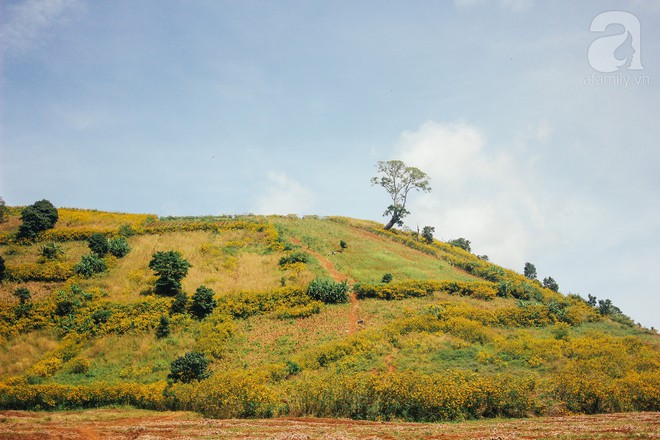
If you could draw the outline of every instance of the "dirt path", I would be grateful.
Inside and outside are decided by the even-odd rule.
[[[532,440],[559,437],[563,439],[597,439],[660,438],[660,413],[630,413],[589,416],[585,415],[521,419],[496,419],[451,423],[412,423],[359,421],[340,419],[302,418],[280,418],[256,420],[219,420],[205,419],[193,413],[173,412],[158,413],[150,411],[132,410],[103,409],[82,411],[54,412],[0,411],[0,439],[24,440],[51,439],[65,439],[78,440],[99,438],[110,440],[139,439],[190,439],[205,438],[222,439],[323,440],[333,439],[339,440],[394,439],[402,440],[435,439],[483,439]]]
[[[338,271],[330,259],[318,252],[305,246],[305,250],[316,258],[319,263],[331,276],[335,281],[340,282],[345,280],[352,284],[353,284],[357,281],[348,275]],[[359,328],[359,303],[354,292],[350,291],[349,294],[349,298],[351,305],[349,313],[347,334],[354,334]],[[286,238],[296,245],[304,246],[301,241],[296,238],[290,236]]]

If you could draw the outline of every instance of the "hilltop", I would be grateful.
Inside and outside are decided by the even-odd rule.
[[[314,416],[429,421],[489,417],[660,410],[660,339],[656,333],[638,326],[615,307],[600,308],[576,295],[564,295],[452,245],[437,241],[426,243],[410,231],[384,231],[379,223],[342,217],[248,216],[161,218],[151,215],[59,208],[56,225],[29,239],[19,238],[20,208],[10,208],[7,222],[0,223],[0,255],[7,266],[0,289],[0,409],[65,409],[127,404],[140,408],[190,410],[214,417]],[[155,253],[175,251],[191,266],[180,282],[182,294],[167,296],[158,291],[156,272],[149,267]],[[80,268],[90,253],[88,241],[95,233],[126,246],[125,251],[103,255],[102,268],[92,274]],[[190,352],[199,353],[208,361],[208,377],[189,381],[173,379],[173,361]],[[195,316],[190,304],[200,285],[212,290],[216,306],[208,316]],[[27,288],[28,296],[15,294]]]

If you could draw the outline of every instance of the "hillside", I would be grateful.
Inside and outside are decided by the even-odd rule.
[[[407,232],[382,230],[378,223],[346,218],[258,216],[174,218],[60,208],[56,225],[31,240],[17,238],[21,209],[11,207],[8,221],[0,224],[0,254],[7,268],[0,289],[0,409],[62,409],[127,404],[140,408],[190,410],[214,417],[316,416],[379,420],[395,419],[425,421],[489,417],[660,410],[660,339],[656,333],[637,326],[616,308],[599,309],[576,295],[565,296],[444,242],[423,243]],[[157,276],[149,265],[155,252],[177,251],[191,266],[180,283],[188,299],[158,294]],[[77,266],[89,253],[88,240],[95,232],[131,248],[124,256],[104,255],[105,270],[87,277]],[[174,360],[190,351],[204,354],[209,361],[210,377],[188,383],[167,381]],[[213,290],[217,307],[202,319],[191,313],[192,296],[201,285]],[[328,301],[327,291],[342,290],[343,281],[351,288],[339,302]],[[157,336],[164,319],[169,322],[168,333]],[[25,288],[30,296],[19,301],[16,291]],[[320,296],[307,286],[321,284]],[[387,272],[393,277],[390,283],[381,282]]]

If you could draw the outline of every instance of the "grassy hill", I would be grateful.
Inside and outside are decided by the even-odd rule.
[[[656,333],[637,326],[616,308],[600,310],[576,295],[565,296],[444,242],[424,243],[408,232],[382,230],[378,223],[339,217],[307,218],[268,216],[173,218],[61,208],[56,226],[30,241],[17,238],[21,210],[11,207],[8,221],[0,224],[0,254],[7,268],[0,288],[0,409],[59,409],[124,404],[150,409],[185,409],[217,417],[318,416],[429,421],[502,416],[660,410],[660,339]],[[202,285],[214,290],[217,308],[201,321],[187,311],[172,312],[174,298],[155,294],[156,274],[148,267],[154,252],[175,250],[192,265],[181,285],[189,298]],[[96,232],[110,238],[124,237],[131,249],[124,257],[104,256],[106,270],[88,278],[76,273],[76,266],[89,251],[87,239]],[[191,351],[203,353],[210,362],[210,378],[200,381],[167,383],[173,360]],[[351,286],[345,302],[326,303],[308,294],[308,285],[320,277]],[[169,319],[169,335],[158,338],[156,333],[163,316]],[[26,287],[31,298],[21,303],[14,292]],[[45,245],[59,249],[55,258],[44,257]],[[394,278],[390,284],[381,282],[387,272]]]

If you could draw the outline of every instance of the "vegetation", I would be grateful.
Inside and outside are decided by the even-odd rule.
[[[524,268],[524,276],[529,279],[533,280],[537,278],[537,273],[535,265],[529,262],[526,262]]]
[[[471,252],[471,243],[470,241],[466,239],[461,237],[461,238],[454,239],[447,242],[449,244],[453,246],[459,247],[467,252]]]
[[[27,207],[21,212],[22,223],[18,232],[19,237],[31,239],[36,238],[37,234],[40,232],[53,228],[58,220],[58,211],[52,204],[50,201],[44,199],[36,202],[34,204]]]
[[[0,223],[3,223],[7,221],[9,212],[9,208],[6,205],[6,204],[5,200],[1,197],[0,198]]]
[[[357,419],[427,421],[554,414],[660,411],[660,346],[657,333],[634,324],[611,300],[562,294],[521,274],[497,266],[447,242],[418,240],[409,232],[383,229],[379,223],[342,218],[222,217],[156,219],[152,216],[61,209],[57,227],[38,234],[34,243],[17,238],[19,210],[10,210],[10,219],[0,227],[0,252],[6,264],[6,278],[0,286],[0,409],[88,409],[106,405],[130,405],[141,408],[193,410],[212,417],[341,417]],[[132,250],[123,257],[88,255],[88,239],[94,233],[123,238]],[[91,258],[104,262],[106,270],[87,277],[72,270],[77,262]],[[165,295],[153,288],[163,272],[177,288]],[[43,258],[42,247],[51,242],[64,251],[55,259]],[[334,252],[342,239],[350,244],[350,252]],[[130,225],[133,235],[118,235],[123,225]]]
[[[209,361],[203,353],[195,352],[189,352],[173,361],[170,367],[170,373],[168,376],[168,380],[175,382],[189,383],[193,381],[199,381],[208,378],[210,375],[208,368]]]
[[[168,296],[173,296],[180,292],[181,288],[181,280],[186,276],[191,265],[184,259],[178,251],[167,251],[167,252],[159,251],[154,254],[149,264],[149,268],[153,270],[158,277],[155,285],[157,294]]]
[[[427,244],[429,244],[433,243],[433,233],[435,232],[435,228],[431,226],[424,226],[422,230],[421,236]]]
[[[74,267],[74,272],[84,277],[89,278],[95,274],[105,272],[107,268],[105,261],[99,257],[96,253],[92,253],[82,257],[80,262]]]
[[[557,282],[551,277],[547,277],[543,279],[543,286],[547,288],[556,292],[558,291],[559,287]]]
[[[192,303],[190,309],[191,314],[198,319],[203,319],[212,313],[217,304],[214,298],[215,293],[210,289],[205,286],[200,286],[192,297]]]
[[[100,258],[104,257],[109,251],[109,246],[107,238],[103,234],[99,233],[93,233],[88,240],[88,246],[91,252]]]
[[[404,162],[397,160],[392,160],[388,161],[380,161],[376,164],[379,175],[371,179],[372,185],[380,185],[386,190],[392,201],[383,215],[391,217],[390,221],[385,225],[384,229],[389,230],[395,225],[403,226],[403,217],[410,213],[406,209],[406,204],[408,195],[411,190],[427,192],[432,191],[429,182],[430,178],[423,172],[417,168],[406,166]]]

